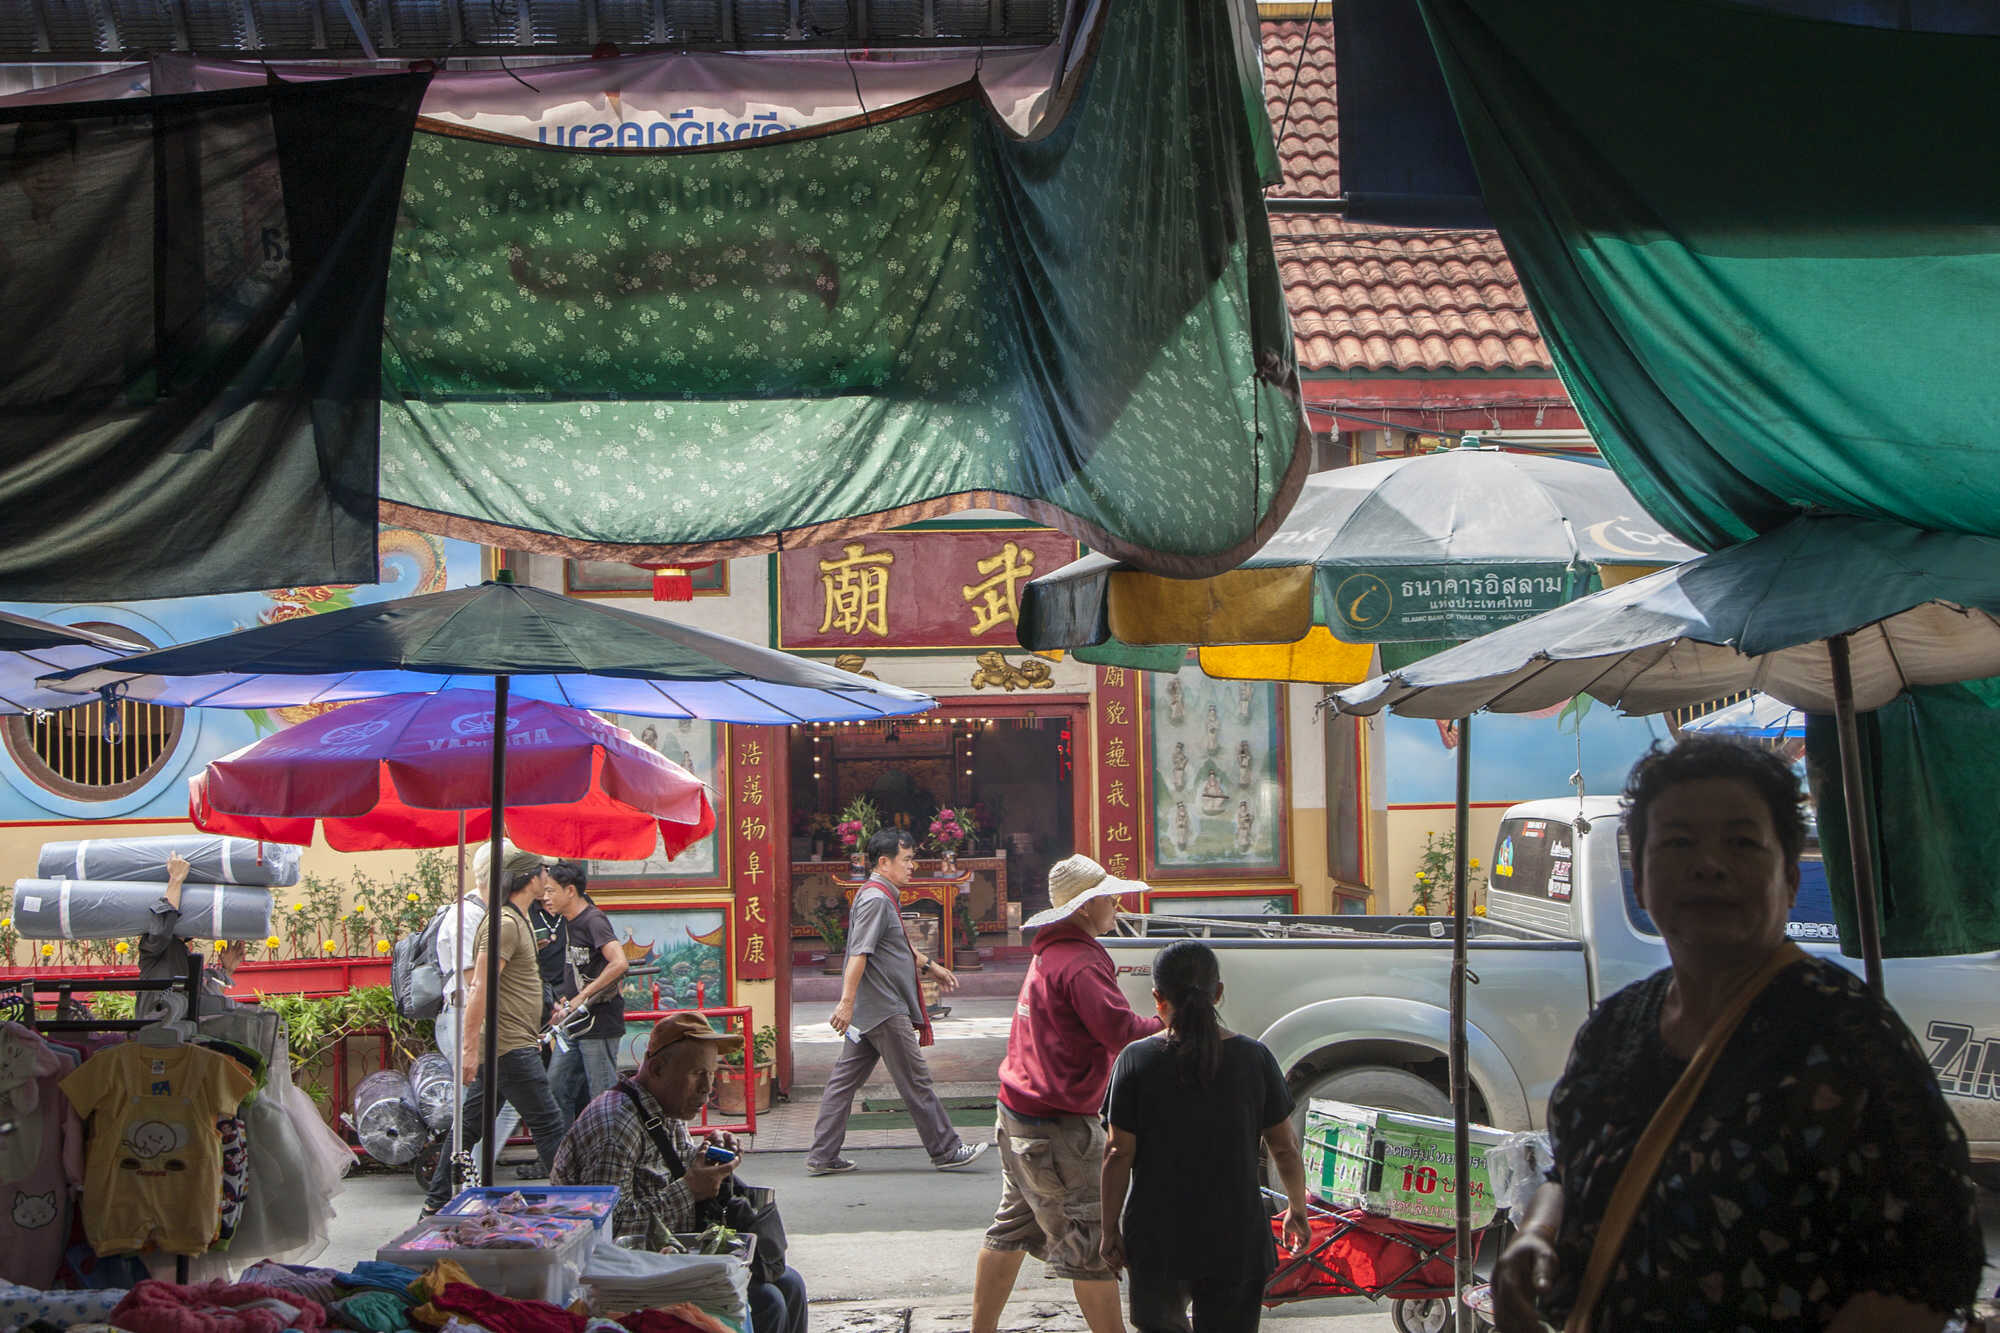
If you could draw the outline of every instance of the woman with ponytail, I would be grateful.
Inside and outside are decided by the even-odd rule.
[[[1301,1249],[1309,1240],[1304,1168],[1291,1116],[1292,1102],[1274,1058],[1259,1041],[1226,1030],[1217,1009],[1224,995],[1215,952],[1202,942],[1185,938],[1165,946],[1153,960],[1154,999],[1166,1031],[1126,1047],[1113,1070],[1109,1102],[1110,1131],[1102,1174],[1103,1255],[1110,1268],[1130,1270],[1130,1319],[1139,1333],[1242,1333],[1259,1328],[1264,1283],[1275,1266],[1275,1244],[1260,1191],[1259,1144],[1266,1146],[1288,1197],[1284,1226],[1288,1246]]]

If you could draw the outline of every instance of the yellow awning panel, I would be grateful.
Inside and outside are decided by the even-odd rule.
[[[1259,644],[1199,647],[1199,662],[1206,675],[1220,679],[1285,681],[1330,685],[1351,685],[1370,678],[1375,649],[1373,645],[1349,643],[1335,638],[1327,628],[1315,626],[1294,642],[1281,644]]]
[[[1111,635],[1125,643],[1150,645],[1255,644],[1289,645],[1307,636],[1313,621],[1313,570],[1308,564],[1295,567],[1240,569],[1203,579],[1175,579],[1122,569],[1111,573],[1106,607]]]

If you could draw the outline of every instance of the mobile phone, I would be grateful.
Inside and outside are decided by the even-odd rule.
[[[713,1164],[725,1164],[734,1162],[739,1159],[737,1154],[712,1142],[705,1146],[704,1154],[705,1160]]]

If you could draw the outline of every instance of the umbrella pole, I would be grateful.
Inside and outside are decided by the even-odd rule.
[[[467,997],[464,992],[462,961],[466,944],[464,930],[464,897],[466,890],[466,853],[465,816],[461,811],[458,822],[457,891],[455,905],[454,951],[451,963],[453,975],[447,979],[447,987],[457,992],[452,1017],[454,1062],[461,1067],[450,1071],[453,1094],[452,1135],[452,1156],[455,1164],[460,1162],[463,1152],[463,1115],[464,1085],[461,1080],[465,1037],[464,1024],[464,1009]],[[460,1185],[471,1183],[462,1179]]]
[[[1470,751],[1470,717],[1457,719],[1456,778],[1453,865],[1454,880],[1453,959],[1450,982],[1449,1076],[1453,1116],[1454,1160],[1456,1165],[1454,1289],[1451,1303],[1452,1329],[1463,1331],[1469,1328],[1463,1296],[1472,1281],[1469,1151],[1469,1081],[1466,1027],[1466,990],[1469,970],[1467,946],[1470,889],[1468,871]]]
[[[1871,993],[1880,1000],[1884,994],[1876,865],[1873,852],[1872,819],[1864,781],[1853,698],[1848,635],[1840,634],[1827,640],[1835,700],[1835,716],[1852,875],[1856,899],[1856,922],[1866,983]]]
[[[509,677],[501,674],[494,679],[494,720],[489,843],[489,880],[487,900],[487,960],[485,976],[486,1008],[481,1069],[482,1095],[481,1179],[486,1186],[494,1184],[498,1149],[495,1132],[499,1101],[497,1014],[502,934],[501,914],[507,902],[501,889],[504,872],[502,853],[505,788],[507,717]]]

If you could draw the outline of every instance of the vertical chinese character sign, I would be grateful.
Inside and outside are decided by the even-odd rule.
[[[728,733],[730,786],[729,799],[735,921],[736,976],[747,981],[774,977],[778,951],[789,946],[789,923],[783,919],[789,866],[779,849],[784,837],[781,792],[786,733],[779,727],[731,726]]]
[[[1099,667],[1095,699],[1098,860],[1110,874],[1123,878],[1137,878],[1141,861],[1143,797],[1140,734],[1141,730],[1139,672],[1121,667]],[[1127,910],[1140,911],[1144,905],[1128,900],[1124,904]]]

